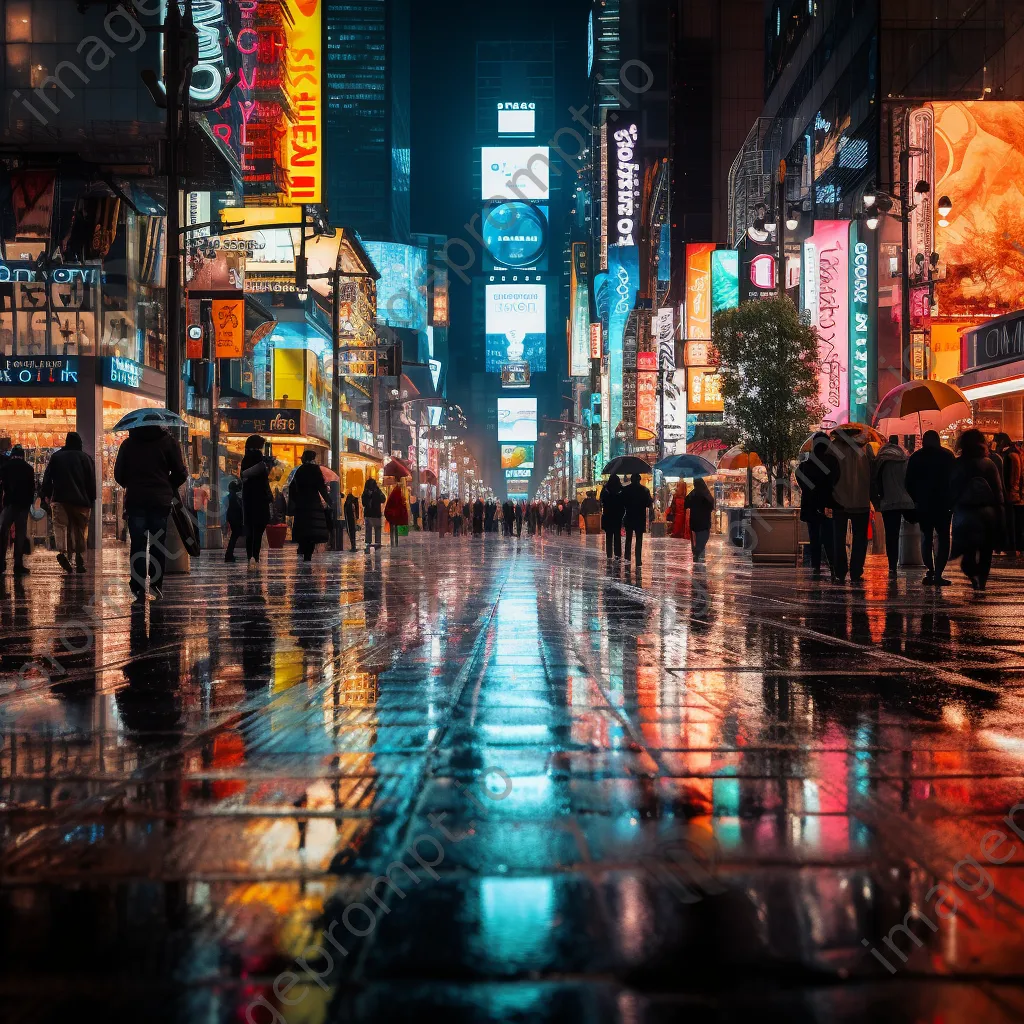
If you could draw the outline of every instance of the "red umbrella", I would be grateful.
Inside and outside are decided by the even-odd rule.
[[[431,485],[437,485],[438,481],[435,473],[429,469],[421,470],[420,478],[421,476],[421,482]]]
[[[383,471],[383,476],[394,479],[407,478],[411,479],[413,474],[409,468],[399,460],[394,458],[386,464]]]

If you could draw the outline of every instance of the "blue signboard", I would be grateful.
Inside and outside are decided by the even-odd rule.
[[[78,384],[78,357],[74,356],[10,356],[0,358],[0,386],[43,388],[75,388]]]
[[[611,244],[608,248],[609,306],[606,346],[609,362],[611,418],[611,431],[615,430],[622,420],[623,410],[623,337],[628,317],[635,304],[639,280],[639,262],[637,246]]]

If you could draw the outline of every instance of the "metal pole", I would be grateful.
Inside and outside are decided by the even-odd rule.
[[[180,72],[180,46],[181,18],[178,3],[170,3],[167,8],[164,36],[164,69],[167,100],[166,117],[166,149],[165,156],[167,184],[166,214],[167,250],[166,285],[167,320],[166,371],[166,405],[172,412],[181,413],[181,329],[180,300],[181,280],[180,255],[180,218],[179,197],[180,191],[178,143],[180,114],[179,105],[181,87]]]
[[[778,266],[777,271],[778,278],[777,283],[779,298],[786,296],[786,266],[785,243],[785,220],[787,213],[785,209],[785,187],[786,165],[785,160],[780,160],[778,170],[777,197]]]
[[[330,428],[331,458],[332,468],[339,478],[337,483],[333,485],[335,491],[334,498],[335,550],[342,550],[344,529],[341,514],[341,498],[344,482],[341,478],[341,408],[340,339],[341,323],[340,306],[341,278],[340,267],[336,265],[333,277],[332,344],[332,394]]]
[[[203,300],[207,310],[207,321],[211,334],[212,375],[210,405],[210,430],[211,460],[209,476],[210,497],[206,512],[207,524],[206,548],[219,551],[222,546],[220,515],[221,488],[219,460],[220,423],[218,406],[219,402],[219,362],[216,351],[216,340],[213,336],[212,311],[212,300]]]
[[[903,147],[900,154],[901,198],[901,315],[901,382],[912,380],[912,367],[910,347],[910,312],[911,308],[910,295],[910,262],[909,249],[910,245],[909,214],[910,203],[909,172],[910,153],[906,143],[906,136],[904,132]]]

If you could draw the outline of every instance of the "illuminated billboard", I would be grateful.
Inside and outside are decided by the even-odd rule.
[[[636,246],[641,208],[641,192],[642,180],[638,150],[638,123],[631,122],[616,126],[613,120],[616,112],[609,112],[607,128],[608,137],[607,164],[608,183],[607,236],[608,245]]]
[[[486,372],[500,372],[506,363],[526,361],[532,373],[546,371],[546,284],[485,285]]]
[[[588,251],[586,242],[574,242],[571,247],[570,300],[571,315],[569,337],[569,376],[589,377],[591,370],[589,296],[587,283],[588,275]]]
[[[874,318],[875,304],[870,301],[870,264],[872,252],[867,240],[862,239],[858,221],[850,221],[850,262],[849,285],[850,307],[850,368],[849,379],[850,395],[849,416],[853,422],[866,422],[868,414],[868,354],[871,347],[875,327]],[[955,349],[959,357],[959,343]]]
[[[709,339],[711,335],[711,303],[712,299],[711,258],[715,243],[689,243],[685,245],[686,273],[686,339]]]
[[[608,327],[606,342],[608,357],[610,395],[607,407],[611,431],[623,420],[623,341],[627,320],[636,300],[639,281],[639,260],[637,246],[630,246],[608,245],[609,298]]]
[[[427,327],[427,255],[425,250],[414,246],[388,242],[364,241],[363,247],[381,276],[377,283],[377,316],[390,326],[425,332]]]
[[[724,411],[724,404],[721,393],[721,376],[715,367],[687,367],[687,409],[688,413],[720,413]]]
[[[657,399],[658,353],[653,351],[637,352],[637,381],[636,440],[641,441],[648,441],[657,437]]]
[[[739,305],[739,253],[731,248],[711,252],[711,308],[712,316],[719,311],[735,308]]]
[[[532,470],[534,466],[535,448],[534,443],[521,443],[519,444],[504,444],[500,445],[501,461],[501,466],[503,470],[525,469]]]
[[[829,428],[847,421],[849,416],[849,337],[850,319],[849,296],[849,260],[850,222],[843,220],[815,221],[814,233],[803,245],[803,277],[802,300],[819,337],[819,401],[823,407],[822,427]]]
[[[487,269],[506,267],[515,269],[530,268],[546,269],[541,261],[547,246],[547,207],[526,202],[515,201],[498,204],[486,209],[482,218],[481,235],[486,255],[490,256],[492,263]]]
[[[286,161],[287,189],[289,201],[296,204],[310,204],[323,202],[323,122],[322,97],[323,58],[321,24],[323,17],[320,0],[296,0],[286,52],[288,97],[293,115],[286,132]]]
[[[497,399],[498,443],[523,442],[535,443],[537,439],[537,398],[501,398]]]
[[[545,201],[549,196],[549,174],[550,164],[548,147],[528,146],[506,147],[483,147],[481,152],[482,168],[481,199],[499,201],[510,199]]]
[[[498,135],[535,135],[536,104],[522,102],[502,103],[498,102],[497,107]]]

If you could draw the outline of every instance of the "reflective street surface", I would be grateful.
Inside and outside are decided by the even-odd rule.
[[[123,554],[108,552],[102,575],[65,576],[42,554],[25,582],[4,578],[0,595],[3,1018],[7,1021],[319,1022],[324,1021],[899,1021],[988,1024],[1024,1019],[1024,700],[1020,589],[1024,571],[998,565],[982,599],[961,582],[940,592],[919,587],[919,571],[889,587],[883,559],[872,557],[863,589],[835,588],[793,568],[752,568],[742,555],[713,546],[703,570],[672,540],[648,541],[642,576],[606,560],[593,539],[443,540],[413,536],[395,552],[316,555],[311,568],[296,561],[294,548],[273,552],[261,572],[204,558],[190,576],[169,579],[165,601],[132,608],[121,579]]]

